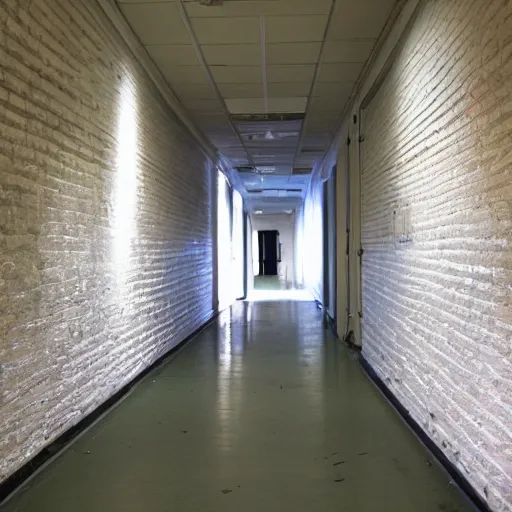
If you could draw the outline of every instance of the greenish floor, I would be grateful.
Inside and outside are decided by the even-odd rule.
[[[280,290],[288,288],[284,281],[280,280],[279,276],[255,276],[254,281],[254,290]]]
[[[364,375],[355,356],[323,328],[321,313],[312,302],[238,303],[163,366],[149,375],[129,396],[27,484],[23,490],[0,508],[1,512],[264,512],[291,511],[404,512],[461,511],[472,510],[394,412]]]

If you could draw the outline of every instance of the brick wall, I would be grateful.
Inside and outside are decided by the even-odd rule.
[[[363,355],[419,423],[494,510],[512,511],[512,408],[512,151],[512,2],[500,0],[430,0],[421,2],[417,16],[389,73],[378,92],[363,113],[362,132],[365,137],[362,147]]]
[[[93,0],[4,0],[0,6],[0,482],[61,433],[81,419],[162,354],[212,316],[212,199],[211,164],[163,100],[114,29],[104,30],[108,23]]]

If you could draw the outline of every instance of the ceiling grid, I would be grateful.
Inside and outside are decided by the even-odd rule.
[[[397,0],[226,0],[117,0],[123,14],[176,95],[206,136],[239,173],[250,208],[271,213],[296,209],[301,203],[313,164],[321,160],[331,141],[354,86]]]

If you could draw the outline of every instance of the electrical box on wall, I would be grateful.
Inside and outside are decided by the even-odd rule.
[[[398,246],[405,244],[411,243],[413,239],[412,234],[411,209],[409,201],[404,201],[400,200],[393,205],[391,217],[392,233],[393,242]]]

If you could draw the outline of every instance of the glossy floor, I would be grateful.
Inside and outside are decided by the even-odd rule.
[[[429,456],[363,374],[356,357],[323,327],[321,314],[312,302],[239,303],[139,384],[131,394],[41,472],[28,485],[1,508],[2,512],[189,512],[334,511],[367,512],[381,511],[404,512],[461,511],[472,510],[441,470],[429,461]]]
[[[283,290],[287,288],[286,282],[278,276],[254,276],[254,290]]]

